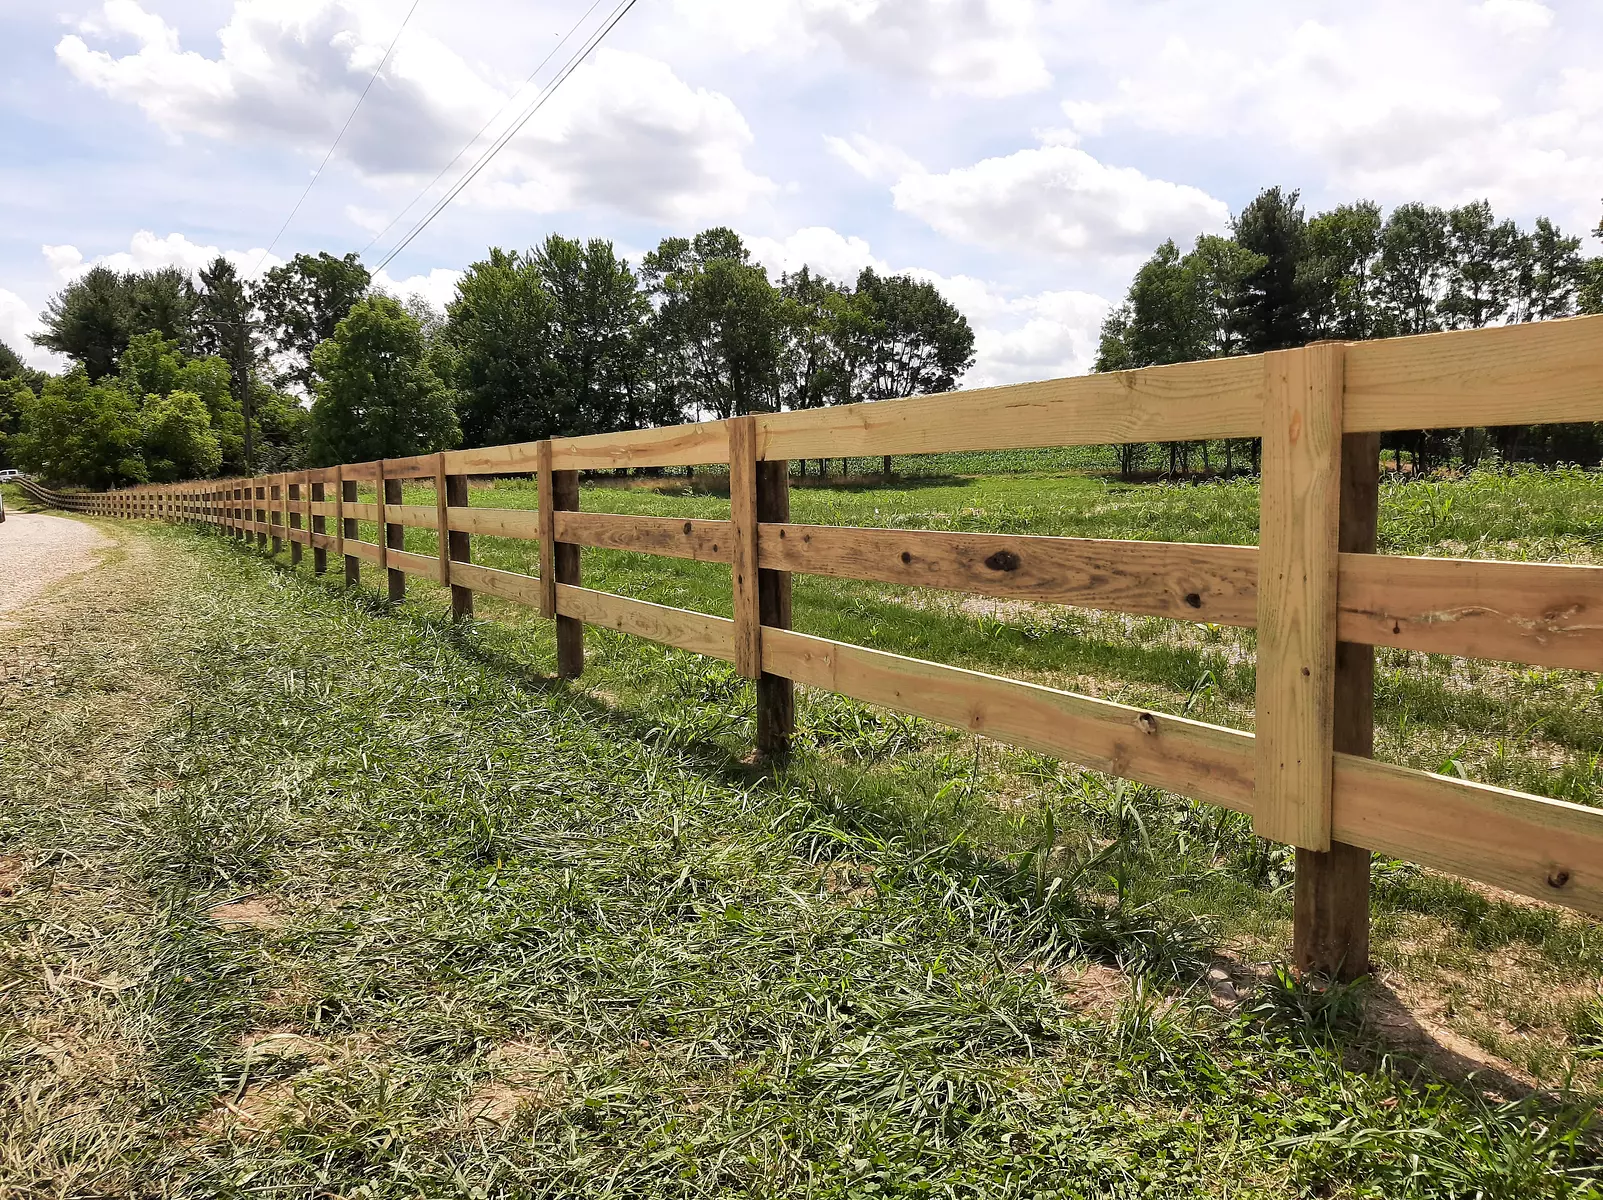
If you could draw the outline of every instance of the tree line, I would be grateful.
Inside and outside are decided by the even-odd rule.
[[[634,268],[604,240],[576,241],[555,234],[527,253],[495,248],[466,271],[444,313],[382,293],[356,255],[302,254],[249,283],[222,257],[195,275],[173,268],[127,274],[96,266],[50,299],[34,342],[71,360],[59,376],[35,371],[0,344],[0,465],[17,465],[59,483],[98,488],[220,475],[265,473],[440,450],[647,427],[696,419],[855,402],[951,390],[974,361],[974,334],[966,319],[927,281],[864,270],[853,285],[835,284],[804,267],[773,282],[733,230],[715,227],[690,238],[667,237]]]
[[[1384,215],[1377,203],[1359,200],[1307,218],[1298,191],[1266,188],[1235,217],[1230,236],[1203,235],[1185,253],[1170,239],[1137,271],[1125,299],[1102,326],[1096,369],[1105,371],[1296,347],[1321,339],[1353,340],[1473,328],[1603,312],[1603,258],[1584,255],[1581,237],[1566,235],[1549,218],[1539,216],[1529,230],[1497,215],[1484,199],[1450,209],[1409,202]],[[1455,461],[1473,465],[1494,454],[1506,461],[1573,462],[1595,467],[1603,458],[1603,425],[1586,424],[1398,432],[1383,439],[1397,467],[1423,472]],[[1165,468],[1172,474],[1189,470],[1190,445],[1122,446],[1119,461],[1124,474]],[[1256,468],[1256,442],[1223,445],[1229,463],[1238,452]],[[1603,239],[1603,221],[1593,233]]]

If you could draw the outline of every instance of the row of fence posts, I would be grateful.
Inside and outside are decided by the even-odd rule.
[[[791,628],[792,604],[790,573],[757,568],[758,525],[790,521],[789,463],[757,460],[752,418],[730,421],[730,481],[737,671],[754,680],[756,692],[756,747],[760,758],[779,759],[790,751],[795,725],[794,682],[761,670],[761,628]],[[1293,954],[1298,965],[1331,977],[1352,978],[1368,968],[1370,851],[1333,842],[1328,852],[1296,848]],[[541,612],[555,621],[557,676],[578,679],[584,666],[584,623],[559,611],[558,585],[581,585],[580,546],[555,540],[555,513],[579,509],[579,471],[552,469],[549,441],[538,455]],[[238,522],[254,522],[257,546],[278,553],[283,539],[267,530],[276,511],[285,530],[302,530],[301,514],[290,509],[291,502],[328,503],[327,484],[303,479],[285,483],[287,476],[241,481],[200,496],[201,502],[223,507],[223,526],[248,542],[251,532]],[[1379,488],[1379,435],[1364,433],[1342,437],[1338,551],[1371,554],[1376,548]],[[1373,753],[1374,652],[1371,646],[1337,643],[1335,666],[1334,750],[1367,757]],[[450,588],[453,619],[473,616],[473,590],[452,581],[452,564],[472,563],[470,535],[450,529],[450,509],[468,507],[468,476],[446,474],[443,453],[435,474],[441,579]],[[384,463],[378,463],[379,567],[386,572],[388,598],[398,602],[405,597],[405,571],[386,566],[387,551],[403,549],[405,525],[384,521],[384,508],[402,503],[402,479],[384,477]],[[335,467],[333,539],[348,587],[360,584],[361,558],[344,552],[345,540],[358,540],[358,519],[344,515],[345,506],[358,504],[358,484]],[[130,499],[127,515],[182,516],[183,500]],[[321,576],[328,570],[328,548],[313,546],[313,570]],[[327,516],[311,516],[311,533],[327,536]],[[301,562],[301,543],[291,539],[291,562]]]

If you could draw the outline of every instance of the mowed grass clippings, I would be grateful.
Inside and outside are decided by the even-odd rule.
[[[588,689],[552,683],[550,629],[539,623],[445,627],[433,588],[398,610],[267,563],[202,533],[117,526],[129,551],[28,629],[3,711],[0,916],[0,1190],[22,1195],[1079,1196],[1558,1196],[1598,1194],[1594,1094],[1573,1081],[1528,1092],[1421,1072],[1389,1054],[1357,1009],[1363,990],[1316,991],[1283,976],[1209,978],[1221,937],[1284,920],[1284,863],[1232,817],[823,695],[804,697],[802,752],[777,775],[748,768],[751,692],[725,665],[592,631]],[[1588,923],[1491,899],[1465,914],[1466,889],[1398,867],[1380,908],[1430,953],[1429,932],[1484,928],[1486,947],[1521,948],[1569,982],[1598,971]],[[1577,1000],[1569,1059],[1598,1037]]]

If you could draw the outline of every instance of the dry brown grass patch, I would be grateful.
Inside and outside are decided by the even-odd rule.
[[[270,897],[254,897],[216,906],[208,910],[208,915],[213,922],[223,929],[273,931],[282,928],[287,918],[286,910],[281,903]]]
[[[0,899],[8,899],[14,896],[21,890],[26,863],[21,856],[0,856]]]

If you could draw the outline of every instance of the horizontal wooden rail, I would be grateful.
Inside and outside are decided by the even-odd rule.
[[[760,536],[760,565],[771,569],[959,591],[1001,598],[1047,602],[1228,625],[1251,626],[1256,622],[1257,549],[1249,547],[1064,538],[1058,537],[789,525],[762,525]]]
[[[539,533],[539,513],[533,510],[450,507],[447,511],[450,530],[476,535],[531,540],[537,540]]]
[[[713,562],[730,562],[732,527],[728,521],[573,512],[556,512],[554,516],[555,537],[560,541],[595,548],[602,548]]]
[[[630,634],[671,646],[732,662],[734,658],[734,621],[691,611],[633,599],[610,593],[560,583],[556,586],[558,615],[580,620],[588,624]]]

